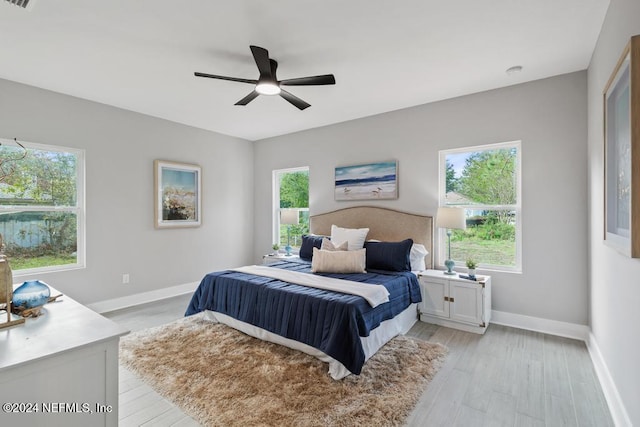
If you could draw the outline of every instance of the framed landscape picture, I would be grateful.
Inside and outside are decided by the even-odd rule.
[[[638,166],[640,162],[640,36],[634,36],[626,46],[604,90],[604,131],[605,149],[604,156],[605,184],[604,237],[605,243],[631,258],[640,258],[640,170]]]
[[[154,160],[155,212],[155,228],[198,227],[201,223],[201,168],[196,165],[179,163],[159,160]]]
[[[397,161],[381,162],[339,167],[335,167],[335,200],[371,200],[394,199],[398,199],[397,170]]]

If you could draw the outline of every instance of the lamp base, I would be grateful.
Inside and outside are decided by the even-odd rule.
[[[451,275],[456,275],[457,273],[453,271],[453,267],[455,266],[455,262],[451,259],[447,259],[444,263],[447,269],[444,273],[444,274]]]
[[[288,257],[291,256],[292,256],[291,249],[292,251],[292,247],[290,245],[290,234],[291,226],[289,225],[287,225],[287,244],[285,247],[286,254],[284,255]]]

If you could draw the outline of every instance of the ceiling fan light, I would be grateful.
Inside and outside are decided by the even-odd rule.
[[[277,84],[271,83],[260,83],[256,86],[255,90],[262,95],[277,95],[281,92],[280,88]]]

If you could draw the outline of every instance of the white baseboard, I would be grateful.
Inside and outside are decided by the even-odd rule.
[[[548,334],[586,341],[588,340],[590,329],[587,325],[583,325],[533,317],[529,316],[492,310],[491,315],[491,323],[494,323]]]
[[[625,426],[632,427],[631,421],[624,405],[605,361],[600,350],[594,335],[590,332],[586,342],[596,373],[604,394],[615,425],[619,427]]]
[[[99,313],[104,313],[164,299],[188,293],[193,293],[199,284],[199,282],[191,282],[166,288],[150,291],[93,303],[86,305],[91,309]]]
[[[585,341],[600,384],[604,394],[615,425],[619,427],[633,426],[606,364],[595,339],[588,326],[539,318],[494,310],[492,314],[491,323],[560,336]]]

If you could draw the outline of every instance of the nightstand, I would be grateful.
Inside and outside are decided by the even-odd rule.
[[[296,260],[296,261],[300,259],[298,255],[295,255],[287,256],[284,254],[278,253],[274,253],[276,254],[268,254],[263,256],[263,265],[267,265],[275,262],[282,261],[291,261]]]
[[[476,333],[484,334],[489,323],[491,312],[491,276],[476,275],[477,281],[462,278],[458,275],[447,275],[439,270],[428,270],[418,273],[419,281],[423,300],[419,305],[420,320],[426,322]]]

